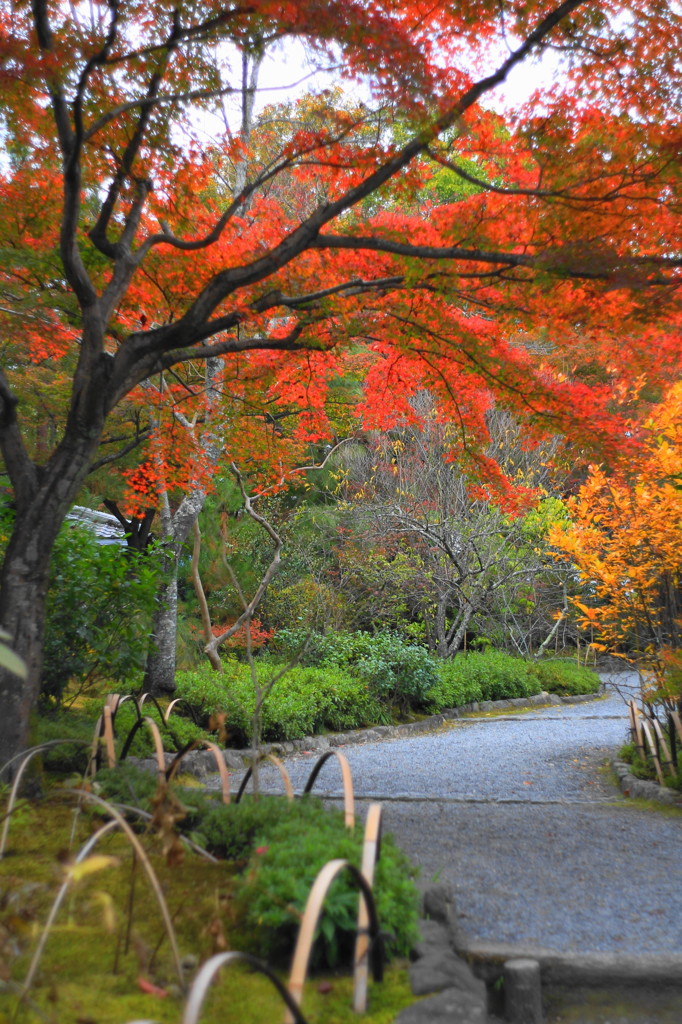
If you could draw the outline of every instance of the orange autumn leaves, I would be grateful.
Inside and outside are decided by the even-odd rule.
[[[634,660],[643,676],[646,697],[672,701],[682,697],[682,676],[679,650],[682,638],[682,383],[677,383],[653,410],[646,424],[647,439],[642,460],[629,471],[610,475],[600,466],[591,466],[587,480],[570,504],[571,522],[569,526],[555,526],[549,538],[562,557],[568,557],[576,567],[587,596],[575,603],[583,627],[593,629],[596,648]]]

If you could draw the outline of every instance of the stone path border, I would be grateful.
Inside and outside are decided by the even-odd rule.
[[[633,775],[628,764],[615,758],[611,763],[617,778],[619,787],[624,796],[655,801],[670,806],[682,807],[682,793],[676,790],[661,787],[657,782],[639,779]]]
[[[601,689],[595,693],[567,696],[543,693],[526,698],[513,698],[496,701],[474,702],[428,716],[415,722],[404,723],[396,726],[381,725],[344,732],[324,734],[284,742],[264,743],[261,748],[263,753],[279,756],[301,752],[323,752],[329,749],[348,745],[393,740],[435,731],[465,715],[528,708],[535,708],[582,703],[598,699],[604,694]],[[215,759],[210,751],[198,750],[187,753],[182,762],[182,772],[191,774],[201,778],[215,771]],[[222,751],[226,766],[233,771],[242,771],[250,764],[251,749],[228,748]],[[166,759],[169,764],[173,755],[166,754]]]
[[[559,953],[530,945],[512,944],[468,943],[458,924],[452,894],[447,885],[436,884],[423,892],[423,917],[420,923],[421,940],[416,944],[409,973],[414,996],[426,996],[398,1014],[393,1024],[482,1024],[499,1018],[488,1015],[488,1001],[484,984],[489,992],[505,975],[505,966],[509,961],[528,960],[538,964],[542,987],[579,987],[618,990],[665,987],[682,993],[682,955],[575,954]]]

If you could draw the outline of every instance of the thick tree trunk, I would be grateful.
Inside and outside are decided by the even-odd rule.
[[[6,553],[0,577],[0,627],[9,634],[8,645],[27,663],[28,679],[22,680],[6,670],[0,669],[0,767],[26,747],[29,741],[30,717],[40,694],[46,599],[53,546],[65,515],[75,498],[86,474],[96,444],[90,439],[73,446],[62,446],[48,465],[39,471],[35,487],[25,488],[17,505],[16,520]]]
[[[23,680],[7,670],[0,669],[0,768],[29,744],[30,716],[39,696],[42,665],[42,642],[44,629],[45,601],[49,571],[49,551],[45,557],[41,551],[41,557],[33,559],[30,568],[22,552],[6,559],[3,585],[0,594],[0,618],[3,628],[9,635],[8,645],[25,660],[28,672],[27,680]]]
[[[435,619],[434,628],[437,641],[437,654],[444,659],[450,658],[458,652],[463,642],[467,629],[476,609],[473,605],[469,604],[459,608],[452,623],[448,627],[447,618],[448,596],[439,598]]]

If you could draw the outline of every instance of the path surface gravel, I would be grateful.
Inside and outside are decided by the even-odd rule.
[[[460,924],[469,942],[529,944],[560,952],[682,953],[682,814],[637,808],[623,798],[602,766],[626,739],[627,723],[623,699],[608,685],[607,696],[596,701],[506,716],[460,719],[438,733],[343,748],[352,768],[357,801],[383,800],[386,826],[422,871],[423,884],[436,880],[452,885]],[[314,791],[333,800],[341,796],[340,776],[334,758],[323,769]],[[295,790],[301,790],[317,755],[298,754],[286,760]],[[273,769],[263,767],[264,788],[281,789]],[[616,680],[619,688],[633,681],[621,674]]]

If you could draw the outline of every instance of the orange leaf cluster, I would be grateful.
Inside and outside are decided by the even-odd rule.
[[[629,656],[649,675],[656,691],[665,691],[671,653],[682,646],[682,382],[672,386],[645,423],[646,441],[644,453],[628,474],[624,471],[609,475],[602,467],[592,466],[585,483],[570,504],[571,526],[554,526],[549,539],[564,559],[568,557],[575,565],[592,600],[575,601],[583,627],[595,629],[600,648]]]

